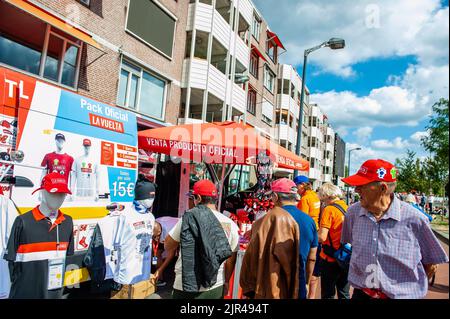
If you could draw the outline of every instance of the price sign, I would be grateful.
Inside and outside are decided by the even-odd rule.
[[[134,190],[136,178],[136,171],[132,170],[116,168],[109,167],[108,170],[109,179],[110,187],[110,194],[112,202],[129,202],[133,201],[134,197]]]

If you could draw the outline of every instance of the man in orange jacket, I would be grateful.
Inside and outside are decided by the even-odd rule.
[[[320,202],[319,196],[312,189],[312,185],[308,177],[300,175],[294,178],[294,183],[296,184],[298,189],[298,194],[302,197],[298,203],[298,209],[310,216],[314,221],[316,226],[316,230],[320,229],[319,228]],[[315,299],[315,297],[319,281],[320,273],[320,263],[316,262],[313,273],[310,280],[308,292],[308,299]],[[322,250],[320,244],[317,250],[316,260],[319,260],[320,251]]]

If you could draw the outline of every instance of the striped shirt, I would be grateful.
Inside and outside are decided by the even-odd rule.
[[[74,254],[73,227],[72,217],[65,215],[59,210],[57,218],[53,224],[48,217],[44,216],[40,211],[38,206],[31,211],[17,217],[12,227],[4,259],[12,263],[13,265],[11,276],[11,289],[9,297],[13,299],[34,299],[61,298],[63,289],[48,290],[48,268],[49,260],[53,260],[66,257]]]
[[[342,233],[341,242],[352,244],[352,254],[348,279],[350,284],[355,288],[381,289],[389,298],[402,299],[416,299],[425,297],[428,289],[428,282],[426,273],[423,265],[445,263],[449,261],[448,257],[432,231],[427,218],[411,205],[401,201],[394,196],[391,206],[378,223],[374,216],[361,206],[359,202],[350,207],[345,219]]]

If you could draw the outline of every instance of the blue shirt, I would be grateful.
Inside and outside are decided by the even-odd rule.
[[[305,267],[308,256],[311,248],[315,248],[318,247],[318,236],[315,222],[310,216],[300,210],[295,206],[291,205],[287,205],[282,207],[284,209],[291,214],[291,215],[297,223],[299,227],[300,233],[300,249],[299,253],[300,257],[300,274],[299,299],[306,299],[306,271]]]
[[[415,203],[411,203],[411,205],[425,215],[429,220],[431,222],[433,221],[433,217],[432,216],[428,214],[424,211],[422,209],[419,205]]]
[[[344,223],[341,239],[342,243],[352,243],[352,254],[348,279],[349,283],[355,288],[381,289],[391,299],[415,299],[425,297],[428,289],[428,279],[423,265],[445,263],[449,261],[448,257],[438,240],[434,235],[427,217],[412,206],[394,197],[389,209],[378,222],[372,214],[362,207],[360,203],[356,203],[349,208]]]

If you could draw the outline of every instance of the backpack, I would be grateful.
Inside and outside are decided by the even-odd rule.
[[[324,254],[330,257],[335,259],[340,267],[344,270],[348,270],[350,262],[352,250],[350,243],[343,244],[336,250],[332,245],[330,239],[330,245],[322,244],[322,250]],[[334,203],[328,206],[332,206],[336,208],[345,216],[346,214],[345,210],[341,206]],[[329,233],[328,236],[329,239]]]

